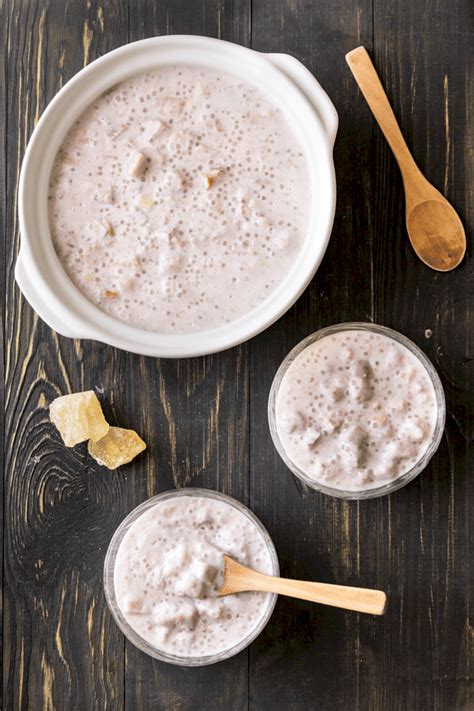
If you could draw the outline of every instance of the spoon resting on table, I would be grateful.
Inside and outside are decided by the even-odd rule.
[[[269,592],[345,609],[376,615],[384,614],[387,602],[385,593],[381,591],[361,588],[287,579],[266,575],[241,565],[225,554],[224,582],[217,595],[222,596],[247,591]]]
[[[395,156],[401,172],[404,186],[406,202],[406,226],[413,249],[425,264],[435,270],[444,272],[454,269],[463,259],[466,249],[466,238],[464,229],[460,219],[455,210],[442,194],[425,178],[417,166],[403,137],[390,104],[371,60],[365,48],[361,46],[346,54],[346,60],[368,104]]]

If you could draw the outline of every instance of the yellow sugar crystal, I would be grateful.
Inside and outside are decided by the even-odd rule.
[[[89,441],[88,448],[89,454],[101,465],[110,469],[114,469],[133,460],[139,453],[146,449],[146,444],[135,431],[111,426],[106,436],[98,441]]]
[[[100,403],[94,391],[85,391],[59,397],[52,402],[49,409],[51,421],[56,425],[66,446],[72,447],[79,443],[89,439],[95,441],[102,439],[109,430],[109,426],[104,417]]]

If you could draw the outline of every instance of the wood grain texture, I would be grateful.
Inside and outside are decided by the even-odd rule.
[[[0,161],[0,222],[4,236],[6,232],[6,151],[7,147],[6,140],[7,135],[6,128],[6,72],[5,51],[7,39],[6,16],[5,7],[0,1],[0,143],[2,155]],[[0,585],[1,589],[0,600],[0,606],[3,620],[3,569],[4,547],[4,489],[5,463],[4,448],[2,448],[0,493],[2,504],[0,515],[1,527],[0,537],[1,545],[1,559],[2,563],[0,575]],[[4,406],[5,390],[2,386],[1,393],[2,416],[0,422],[1,441],[4,442]],[[5,275],[5,251],[4,246],[0,251],[1,274]],[[1,345],[1,358],[2,382],[4,382],[4,340],[2,336]],[[3,635],[0,635],[0,656],[3,662],[4,655],[3,642]],[[1,319],[2,335],[4,332],[4,312],[2,299],[2,312]]]
[[[466,711],[474,706],[468,688],[469,617],[468,474],[472,465],[474,362],[472,335],[473,257],[451,274],[434,274],[416,259],[405,233],[401,182],[398,170],[343,59],[357,44],[368,46],[416,162],[458,210],[468,233],[474,217],[468,187],[473,184],[472,137],[468,129],[470,45],[473,35],[468,2],[389,0],[106,0],[6,0],[1,7],[5,54],[5,176],[1,218],[5,228],[3,316],[5,320],[4,660],[4,709],[54,710],[276,711]],[[55,335],[30,309],[14,284],[13,269],[19,241],[16,207],[18,174],[27,141],[40,114],[59,88],[85,64],[124,42],[164,33],[193,33],[220,37],[262,50],[294,54],[313,71],[336,105],[341,122],[335,148],[339,198],[333,235],[321,268],[302,298],[279,322],[251,342],[221,354],[192,360],[170,361],[139,357],[97,343],[72,341]],[[249,650],[215,667],[186,670],[153,661],[125,642],[108,613],[102,590],[102,565],[109,539],[119,522],[137,504],[162,490],[190,485],[218,489],[250,504],[274,537],[284,576],[379,588],[390,593],[386,617],[373,618],[282,598],[267,628]],[[319,327],[346,320],[373,320],[398,329],[418,343],[435,363],[446,389],[449,420],[440,450],[422,476],[389,498],[361,503],[336,501],[306,489],[291,476],[271,444],[266,417],[267,396],[275,370],[292,345]],[[138,429],[150,446],[145,454],[122,470],[107,473],[88,458],[83,446],[66,451],[48,419],[47,406],[56,395],[95,386],[110,422]]]
[[[332,237],[321,266],[311,284],[295,306],[267,332],[251,343],[250,385],[251,401],[251,507],[269,528],[280,558],[281,576],[385,589],[377,573],[381,564],[375,555],[375,542],[360,540],[360,506],[316,494],[292,477],[272,446],[264,413],[271,382],[282,359],[297,342],[319,328],[342,321],[371,320],[373,315],[373,299],[371,263],[373,232],[371,166],[373,159],[373,122],[362,118],[353,109],[359,93],[343,57],[354,46],[372,43],[372,8],[370,2],[333,3],[317,3],[253,0],[252,47],[265,51],[286,51],[304,62],[328,92],[338,111],[340,123],[335,148],[338,201]],[[250,687],[251,707],[263,711],[274,709],[357,709],[363,651],[360,640],[365,628],[378,630],[382,620],[302,602],[280,598],[269,624],[252,649]]]
[[[381,505],[384,527],[379,546],[389,537],[388,552],[400,615],[400,634],[390,639],[378,688],[367,689],[367,702],[392,707],[446,709],[471,707],[474,700],[468,698],[469,598],[468,446],[472,454],[474,370],[472,335],[474,323],[472,305],[474,291],[471,245],[465,262],[451,274],[437,274],[425,268],[415,257],[406,235],[402,211],[402,185],[395,163],[382,136],[377,134],[375,173],[375,319],[404,332],[424,349],[439,371],[446,392],[448,413],[445,433],[439,452],[421,477]],[[430,181],[442,191],[459,212],[468,232],[474,217],[468,186],[473,184],[472,166],[466,158],[473,149],[468,130],[467,113],[471,100],[467,84],[469,71],[468,38],[471,33],[468,3],[403,2],[374,3],[374,60],[385,86],[389,87],[392,104],[415,160]],[[395,693],[388,681],[403,664],[406,682]]]
[[[95,344],[69,341],[54,334],[35,316],[14,285],[13,270],[19,240],[16,209],[18,173],[27,140],[44,107],[65,81],[93,58],[127,41],[127,7],[119,2],[108,4],[107,16],[99,3],[89,7],[57,0],[45,3],[7,3],[5,9],[8,35],[7,52],[8,95],[7,112],[7,280],[5,298],[6,350],[5,355],[7,404],[6,413],[5,561],[6,578],[4,624],[4,692],[6,709],[99,709],[122,708],[124,675],[123,639],[109,616],[101,587],[103,556],[112,532],[129,508],[130,490],[122,474],[105,474],[92,466],[83,446],[66,451],[48,418],[47,406],[56,395],[97,386],[108,394],[112,411],[114,394],[122,390],[123,374],[115,378],[113,350]],[[131,408],[129,391],[119,401],[139,427],[140,417]],[[133,477],[134,464],[125,476]]]

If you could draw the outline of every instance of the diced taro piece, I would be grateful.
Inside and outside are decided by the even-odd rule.
[[[328,389],[331,399],[334,403],[341,401],[344,397],[346,389],[346,382],[341,378],[337,377],[333,377],[328,384]]]
[[[194,96],[198,97],[201,96],[205,96],[209,93],[207,87],[204,82],[200,81],[198,81],[195,86],[193,92]]]
[[[89,453],[100,465],[112,470],[131,461],[141,452],[146,448],[146,444],[135,431],[111,426],[106,435],[102,439],[90,441],[88,445],[88,449]]]
[[[385,360],[386,365],[394,370],[401,367],[403,364],[404,359],[404,355],[403,351],[396,346],[390,345]],[[418,372],[416,368],[412,372],[412,376]],[[408,379],[411,380],[410,376]]]
[[[181,543],[172,548],[164,555],[161,567],[161,575],[165,578],[170,578],[176,575],[183,566],[184,566],[188,559],[188,549],[185,544]]]
[[[144,597],[129,595],[124,598],[123,603],[123,608],[126,613],[144,615],[150,614],[151,610],[151,605]]]
[[[315,428],[309,425],[304,431],[302,435],[302,440],[308,447],[312,447],[319,439],[321,435],[321,432]]]
[[[420,423],[417,423],[412,420],[406,420],[402,428],[402,432],[403,436],[410,440],[414,442],[421,442],[425,434],[423,428]]]
[[[79,443],[87,440],[98,441],[105,437],[109,430],[109,426],[104,417],[99,400],[92,390],[59,397],[50,404],[50,419],[57,427],[66,446],[72,447]]]
[[[182,112],[184,108],[185,104],[185,100],[180,98],[174,97],[165,97],[159,100],[158,105],[159,111],[169,116],[179,116]]]
[[[111,204],[115,203],[115,197],[114,188],[110,187],[104,192],[100,190],[96,190],[94,194],[94,199],[100,202]]]
[[[173,252],[171,249],[165,250],[165,248],[160,256],[159,261],[158,268],[160,275],[165,276],[176,274],[179,272],[183,259],[182,255],[177,252]]]
[[[195,605],[186,603],[179,606],[177,615],[176,616],[176,625],[179,627],[186,628],[190,630],[194,629],[199,619],[199,615]]]
[[[359,468],[364,467],[367,463],[369,456],[369,440],[368,433],[363,428],[358,425],[354,425],[348,432],[347,441],[350,447],[350,448],[347,452],[348,457],[352,460],[352,464]]]
[[[187,603],[183,602],[180,604],[165,602],[161,602],[154,607],[153,614],[154,621],[158,626],[168,628],[187,628],[193,630],[198,622],[199,616],[196,607],[191,603]]]
[[[222,619],[225,615],[227,611],[226,605],[224,600],[217,600],[214,599],[210,600],[196,600],[195,605],[200,615],[206,617],[210,619]]]
[[[373,395],[373,388],[372,379],[374,374],[371,366],[369,362],[365,360],[358,360],[351,366],[351,378],[349,382],[349,389],[351,396],[362,402],[370,400]]]
[[[147,158],[143,152],[137,152],[134,157],[131,165],[130,172],[131,177],[139,177],[143,172],[145,168],[147,162]]]
[[[207,597],[219,571],[217,567],[203,560],[195,560],[188,565],[186,569],[177,580],[175,584],[175,593],[179,596],[186,596],[194,598],[198,598]]]
[[[145,140],[152,145],[162,136],[167,127],[166,123],[158,119],[154,121],[149,123],[145,130],[144,135]]]
[[[295,432],[299,432],[305,429],[307,425],[307,420],[303,413],[299,411],[293,413],[291,412],[284,412],[281,419],[281,423],[282,429],[290,434]]]
[[[319,418],[318,426],[322,430],[323,434],[328,435],[333,434],[336,430],[340,428],[342,421],[336,416],[334,415],[330,417],[323,417],[325,416]]]
[[[197,524],[202,525],[214,525],[214,520],[212,512],[209,506],[205,504],[203,499],[200,507],[196,510],[195,514],[195,520]]]

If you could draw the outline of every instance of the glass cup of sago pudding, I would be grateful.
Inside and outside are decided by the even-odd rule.
[[[336,497],[354,499],[375,498],[399,489],[413,479],[424,469],[439,445],[445,425],[445,397],[439,377],[430,361],[416,345],[403,335],[391,329],[371,323],[355,322],[334,325],[320,330],[303,340],[288,354],[276,374],[270,392],[268,410],[270,431],[278,452],[292,472],[310,487]]]
[[[279,575],[278,559],[272,540],[263,526],[249,509],[229,496],[205,489],[186,488],[178,491],[165,492],[144,502],[129,514],[115,532],[106,555],[104,567],[104,585],[107,602],[116,622],[126,637],[141,650],[159,660],[183,666],[199,666],[211,664],[228,658],[243,650],[258,636],[269,620],[276,601],[276,594],[248,592],[220,597],[218,592],[223,583],[225,554],[239,562],[261,572],[272,575]]]

